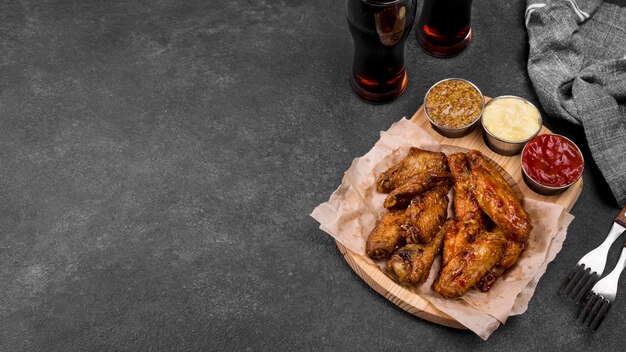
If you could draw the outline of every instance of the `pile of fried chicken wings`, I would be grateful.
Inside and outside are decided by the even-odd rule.
[[[401,283],[420,285],[426,281],[436,256],[442,250],[442,265],[432,288],[442,296],[448,298],[460,297],[473,287],[484,292],[489,291],[498,278],[509,268],[514,265],[525,248],[532,228],[529,217],[509,185],[500,173],[479,151],[473,150],[466,153],[457,153],[447,156],[443,153],[411,148],[407,156],[379,176],[376,184],[378,192],[388,194],[383,205],[388,210],[379,221],[367,240],[366,253],[375,260],[387,260],[387,271]],[[453,205],[455,216],[448,218],[449,192],[453,186],[454,190]]]

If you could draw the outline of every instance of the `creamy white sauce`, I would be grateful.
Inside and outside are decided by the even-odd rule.
[[[486,106],[482,116],[483,124],[487,130],[497,137],[503,140],[513,142],[518,142],[526,140],[535,135],[540,130],[540,114],[537,108],[521,99],[512,97],[495,99]]]

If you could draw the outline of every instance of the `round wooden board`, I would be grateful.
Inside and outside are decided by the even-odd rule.
[[[461,329],[465,329],[465,327],[448,315],[440,311],[419,295],[414,288],[400,285],[387,276],[375,265],[366,259],[348,250],[338,242],[336,242],[339,249],[351,268],[372,288],[387,299],[406,311],[420,318],[445,326]],[[583,185],[582,178],[567,191],[559,195],[547,196],[540,195],[529,189],[522,178],[521,163],[519,155],[511,157],[502,156],[490,150],[483,140],[482,131],[480,124],[468,135],[462,138],[452,139],[442,136],[432,129],[421,106],[410,120],[429,132],[440,144],[478,150],[501,167],[505,172],[504,176],[517,185],[516,193],[520,192],[525,197],[558,204],[568,211],[572,208],[580,195]],[[544,126],[539,134],[552,133]],[[491,100],[487,96],[486,101]]]

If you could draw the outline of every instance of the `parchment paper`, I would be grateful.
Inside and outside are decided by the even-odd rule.
[[[530,215],[533,227],[527,248],[520,257],[516,265],[500,278],[487,294],[473,289],[459,299],[445,299],[430,288],[440,268],[440,257],[434,262],[428,281],[418,288],[420,296],[432,303],[436,308],[446,313],[485,340],[510,316],[525,312],[539,280],[546,270],[548,263],[552,261],[560,250],[573,216],[558,205],[526,198],[523,203],[524,208]],[[386,195],[375,191],[375,181],[377,176],[404,157],[412,146],[435,151],[442,151],[447,154],[457,151],[450,147],[442,146],[424,130],[415,124],[403,118],[381,134],[381,138],[367,154],[354,160],[350,167],[345,173],[341,184],[327,202],[320,204],[310,215],[320,223],[320,228],[333,237],[351,251],[374,263],[365,253],[365,241],[377,222],[386,211],[382,205]]]

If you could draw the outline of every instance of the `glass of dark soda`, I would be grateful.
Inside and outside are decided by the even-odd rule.
[[[471,12],[472,0],[424,0],[418,23],[417,34],[417,38],[418,42],[425,51],[433,56],[445,58],[454,56],[460,53],[468,46],[472,39],[471,23]]]
[[[354,91],[364,100],[375,103],[383,103],[394,99],[402,94],[408,81],[404,63],[404,51],[406,39],[410,32],[414,21],[416,9],[416,0],[395,0],[391,1],[377,0],[346,0],[346,16],[348,24],[354,43],[354,52],[351,79],[351,84]]]

